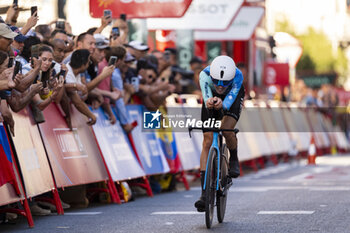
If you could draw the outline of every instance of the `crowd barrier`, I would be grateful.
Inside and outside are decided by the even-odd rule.
[[[61,110],[56,104],[50,104],[43,112],[46,121],[38,125],[34,123],[29,108],[13,114],[15,122],[15,137],[7,137],[5,126],[0,126],[1,136],[0,161],[6,161],[7,169],[0,169],[0,206],[21,201],[27,206],[22,214],[27,216],[29,224],[31,217],[26,200],[27,196],[31,198],[52,190],[57,210],[62,209],[58,203],[57,188],[61,188],[103,181],[107,182],[107,190],[112,196],[113,203],[121,203],[116,186],[120,181],[145,180],[140,186],[146,188],[148,195],[152,195],[147,176],[167,173],[180,174],[180,179],[188,189],[188,184],[184,174],[188,171],[198,170],[203,136],[201,132],[193,132],[191,139],[187,131],[179,132],[171,130],[143,130],[143,116],[147,109],[140,105],[128,105],[127,110],[131,121],[136,121],[137,125],[130,135],[125,134],[119,122],[112,126],[102,109],[91,110],[97,117],[97,123],[92,127],[86,125],[86,118],[71,106],[73,131],[69,130]],[[317,148],[323,150],[333,146],[345,150],[349,149],[349,142],[338,126],[333,126],[329,119],[313,109],[304,109],[292,104],[287,105],[275,102],[245,101],[243,110],[237,126],[240,130],[238,136],[238,155],[241,162],[247,162],[266,157],[272,157],[279,154],[288,154],[293,148],[300,152],[308,151],[311,137],[315,138]],[[178,114],[189,115],[194,109],[200,113],[201,100],[192,95],[173,95],[167,98],[167,114]],[[19,172],[15,164],[18,159]],[[21,188],[24,183],[25,189]]]

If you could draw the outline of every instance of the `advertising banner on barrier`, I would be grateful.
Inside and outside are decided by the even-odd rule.
[[[140,158],[143,168],[147,175],[151,175],[155,174],[166,173],[170,170],[165,158],[165,156],[156,137],[155,132],[150,131],[146,132],[142,132],[143,122],[143,117],[144,107],[140,105],[127,105],[126,107],[128,111],[132,121],[137,121],[138,125],[134,128],[132,132],[132,136],[135,142],[136,150]]]
[[[0,126],[0,187],[5,184],[10,182],[13,186],[15,183],[15,174],[14,172],[12,160],[10,147],[5,130],[3,123],[1,121]]]
[[[223,30],[227,29],[230,24],[243,3],[243,0],[218,0],[214,1],[210,0],[193,0],[193,1],[189,8],[186,12],[183,17],[179,18],[147,19],[147,24],[149,29],[176,30],[180,29],[199,30]]]
[[[73,107],[71,119],[72,119],[73,130],[71,131],[68,127],[61,113],[55,104],[51,104],[43,111],[46,122],[39,125],[40,130],[48,155],[53,171],[57,186],[58,187],[63,187],[96,182],[107,180],[108,176],[95,140],[90,128],[86,123],[87,120]]]
[[[54,184],[52,175],[45,151],[38,128],[28,108],[26,108],[17,113],[12,113],[15,123],[16,121],[15,130],[15,136],[12,138],[19,163],[20,168],[23,176],[23,180],[27,196],[32,197],[36,196],[54,189]]]
[[[243,108],[240,118],[237,124],[237,128],[241,130],[242,134],[246,137],[246,142],[248,143],[250,150],[255,158],[260,156],[267,155],[271,155],[271,148],[265,132],[263,128],[262,120],[258,114],[255,114],[256,108]]]
[[[305,111],[310,124],[313,134],[313,135],[315,138],[316,147],[319,148],[326,148],[330,146],[330,142],[328,137],[322,126],[322,119],[320,113],[315,112],[313,109],[309,109]]]
[[[10,146],[5,130],[3,123],[0,123],[0,181],[0,206],[16,202],[24,199],[23,190],[19,186],[20,182],[19,177],[13,163],[11,151]]]
[[[103,12],[108,9],[112,11],[112,17],[115,18],[119,17],[120,14],[126,14],[128,18],[139,18],[162,17],[181,17],[186,11],[191,4],[192,0],[163,0],[159,1],[139,0],[90,0],[90,13],[92,17],[99,18],[103,17]]]
[[[177,147],[178,154],[180,158],[183,170],[189,170],[199,168],[200,164],[200,159],[201,147],[197,147],[193,134],[194,132],[191,133],[192,137],[191,139],[188,132],[174,132],[173,136],[174,135]],[[186,107],[183,106],[183,104],[177,104],[175,100],[169,102],[169,96],[167,99],[167,114],[174,116],[186,115]],[[200,111],[199,107],[197,111]]]
[[[97,116],[97,121],[93,128],[96,138],[113,180],[116,181],[120,181],[144,176],[145,174],[138,162],[132,150],[131,146],[125,133],[118,120],[113,126],[109,121],[108,117],[100,107],[99,109],[91,111]]]

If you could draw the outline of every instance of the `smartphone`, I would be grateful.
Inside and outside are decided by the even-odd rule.
[[[18,61],[16,61],[15,64],[13,75],[12,79],[14,79],[16,75],[20,72],[21,72],[22,68],[22,66],[20,62]]]
[[[133,86],[135,90],[135,92],[138,92],[139,90],[139,78],[137,77],[132,77],[131,79],[131,83]]]
[[[13,65],[14,59],[13,57],[9,57],[8,69],[9,67],[10,69]]]
[[[105,9],[107,10],[104,10],[103,14],[104,13],[103,15],[106,17],[112,17],[112,11],[109,9]]]
[[[13,5],[19,6],[18,5],[18,0],[13,0]]]
[[[50,67],[50,69],[53,69],[54,68],[56,63],[54,62],[53,61]]]
[[[58,29],[65,30],[65,22],[63,21],[57,21],[56,24],[56,28]]]
[[[58,78],[61,76],[65,77],[66,74],[66,70],[61,69],[58,75]]]
[[[108,66],[113,65],[115,65],[116,61],[117,63],[118,57],[114,56],[111,56],[108,63]]]
[[[37,13],[37,6],[32,6],[31,9],[31,15],[33,16],[35,13],[36,11]],[[37,14],[36,12],[36,16],[38,16],[38,13]]]
[[[34,58],[38,59],[39,55],[39,49],[40,45],[38,43],[37,45],[33,45],[31,48],[31,63],[33,67],[34,65],[34,61],[33,57]]]
[[[112,30],[112,36],[115,38],[120,36],[120,32],[119,27],[113,27]]]
[[[120,14],[120,19],[123,19],[121,20],[126,21],[126,14]]]

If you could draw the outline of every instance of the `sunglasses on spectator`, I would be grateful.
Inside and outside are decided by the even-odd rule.
[[[214,79],[211,77],[211,79],[214,84],[214,85],[219,86],[226,87],[232,84],[233,82],[233,80],[225,81]]]

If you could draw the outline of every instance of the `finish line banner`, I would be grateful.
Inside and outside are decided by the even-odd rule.
[[[95,125],[93,125],[93,130],[102,153],[112,177],[113,181],[120,181],[128,179],[136,178],[144,176],[145,174],[138,162],[136,158],[126,135],[118,120],[113,126],[109,121],[108,117],[100,107],[99,109],[91,111],[97,116],[97,121]]]

